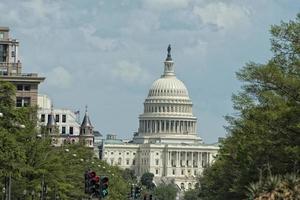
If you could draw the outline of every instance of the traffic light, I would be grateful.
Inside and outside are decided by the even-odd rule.
[[[107,176],[103,176],[102,178],[101,176],[100,185],[100,197],[106,197],[108,194],[108,188],[109,178]]]
[[[149,200],[152,200],[152,195],[150,194],[149,196]]]
[[[85,174],[85,193],[92,194],[95,196],[99,196],[99,183],[100,179],[99,176],[96,175],[96,172],[92,171],[87,171]]]

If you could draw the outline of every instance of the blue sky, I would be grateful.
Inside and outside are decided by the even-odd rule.
[[[233,113],[231,95],[237,92],[241,84],[235,77],[235,73],[249,61],[264,63],[271,55],[269,38],[270,25],[293,19],[300,10],[300,2],[296,0],[147,0],[140,1],[136,0],[0,0],[0,26],[9,26],[13,37],[19,39],[21,59],[24,72],[37,72],[47,78],[40,88],[40,92],[49,95],[53,101],[55,107],[84,111],[84,106],[88,105],[92,123],[102,134],[115,133],[121,138],[131,138],[133,133],[138,127],[138,116],[143,110],[143,102],[146,97],[152,82],[162,74],[167,45],[172,43],[172,56],[175,64],[176,76],[185,83],[194,104],[194,113],[198,118],[198,132],[205,142],[210,143],[227,134],[223,127],[226,123],[224,119],[225,115]]]

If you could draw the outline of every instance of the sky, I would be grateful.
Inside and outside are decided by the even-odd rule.
[[[143,103],[153,81],[160,77],[163,71],[163,62],[166,57],[168,44],[172,44],[172,56],[175,66],[177,77],[185,83],[193,103],[193,113],[198,119],[198,132],[201,138],[207,143],[217,142],[218,138],[226,136],[224,116],[233,114],[231,96],[239,90],[242,83],[236,79],[235,73],[248,62],[265,63],[272,55],[270,48],[270,25],[294,19],[300,10],[300,0],[294,0],[0,0],[0,26],[10,26],[11,37],[20,40],[20,54],[24,73],[36,72],[47,79],[40,85],[39,92],[48,95],[52,100],[55,107],[81,111],[82,119],[86,104],[94,127],[104,135],[114,133],[120,138],[132,138],[133,132],[138,130],[138,117],[143,111]]]

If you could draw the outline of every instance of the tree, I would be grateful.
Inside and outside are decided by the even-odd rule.
[[[167,184],[169,185],[163,184],[161,184],[157,186],[154,190],[154,195],[156,199],[169,200],[175,200],[176,198],[177,193],[177,189],[175,185],[173,184]]]
[[[241,91],[237,94],[233,96],[234,109],[238,112],[234,115],[225,117],[230,125],[227,127],[228,137],[221,143],[219,154],[214,164],[205,170],[203,175],[200,179],[201,188],[198,195],[203,199],[246,199],[246,186],[253,182],[257,182],[262,173],[270,168],[274,175],[296,172],[300,167],[300,67],[300,13],[295,20],[277,25],[271,27],[271,43],[274,56],[265,64],[258,64],[250,62],[241,70],[237,74],[238,79],[244,82]]]
[[[141,178],[141,184],[145,186],[146,186],[147,189],[153,190],[153,189],[155,186],[153,182],[153,180],[154,174],[149,172],[147,172],[143,174]]]
[[[247,187],[248,193],[247,195],[249,199],[253,200],[268,199],[272,200],[273,199],[296,200],[300,200],[300,180],[299,175],[293,173],[291,174],[287,174],[283,176],[281,175],[274,175],[270,174],[265,178],[255,183],[252,183]]]
[[[136,178],[134,170],[126,168],[122,173],[122,177],[126,180],[132,182],[136,182]]]
[[[184,193],[184,200],[200,200],[200,198],[198,196],[198,191],[194,189],[190,190],[189,190]]]
[[[94,158],[93,150],[82,145],[66,145],[59,147],[53,147],[51,144],[51,137],[46,134],[42,134],[42,138],[38,137],[39,133],[37,129],[36,108],[29,107],[23,108],[15,108],[15,103],[13,99],[15,95],[15,87],[11,83],[0,81],[0,112],[4,114],[0,119],[0,179],[3,180],[8,176],[12,176],[12,199],[24,199],[24,193],[28,198],[31,192],[35,191],[36,198],[42,190],[42,181],[47,187],[47,199],[55,199],[55,195],[60,197],[60,199],[86,199],[90,196],[84,194],[84,181],[83,174],[87,169],[91,169],[95,171],[100,175],[105,175],[109,177],[110,184],[109,189],[110,193],[106,200],[121,200],[125,199],[129,189],[125,179],[122,177],[123,171],[117,167],[110,166],[106,163],[98,159]],[[1,181],[0,181],[1,188],[5,187]],[[25,125],[25,128],[19,125]]]

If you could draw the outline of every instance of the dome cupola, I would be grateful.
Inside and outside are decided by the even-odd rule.
[[[192,103],[190,99],[188,91],[184,83],[176,77],[173,60],[171,56],[171,45],[169,45],[167,49],[168,54],[166,59],[164,62],[164,71],[160,78],[154,81],[151,87],[150,87],[148,95],[144,103],[144,113],[140,115],[139,127],[138,132],[134,137],[134,141],[138,143],[158,143],[156,142],[165,143],[192,143],[201,141],[201,139],[196,136],[196,124],[197,120],[192,113]]]

